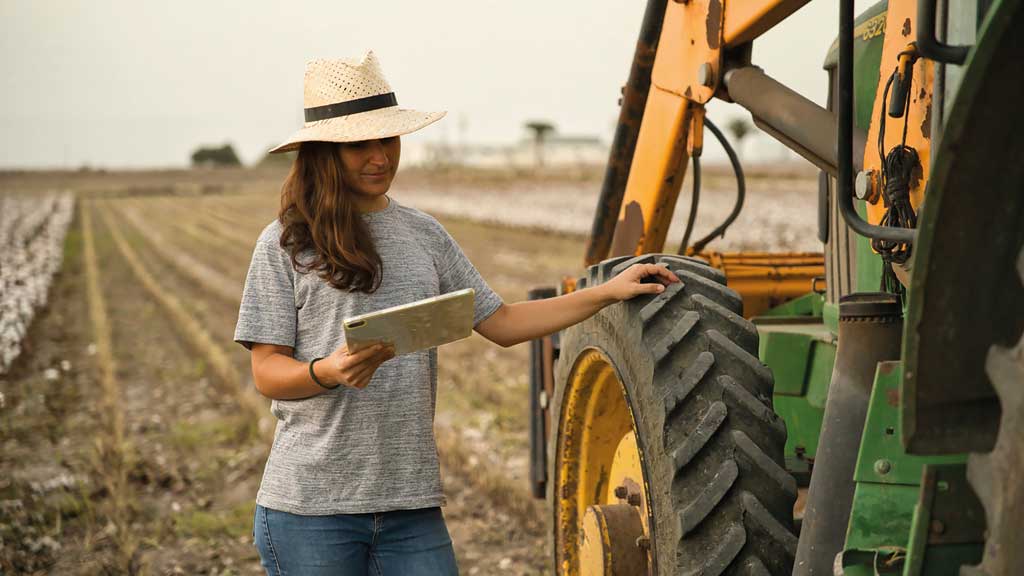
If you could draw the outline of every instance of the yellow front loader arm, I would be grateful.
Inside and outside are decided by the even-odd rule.
[[[804,5],[807,0],[734,1],[723,4],[720,0],[692,0],[667,3],[642,111],[642,118],[629,163],[628,178],[619,194],[603,192],[587,252],[586,264],[590,265],[612,256],[663,252],[670,223],[690,158],[701,154],[704,122],[704,104],[715,95],[726,98],[721,74],[726,58],[749,58],[749,42]],[[743,282],[735,286],[751,305],[743,313],[749,317],[771,306],[810,291],[812,279],[825,275],[822,255],[780,254],[771,257],[760,254],[756,265],[743,265]],[[713,264],[743,261],[743,254],[715,254]],[[612,221],[610,211],[616,212],[614,227],[598,223]],[[632,102],[623,102],[625,116]]]

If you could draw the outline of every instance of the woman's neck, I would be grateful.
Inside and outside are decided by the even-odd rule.
[[[386,194],[382,194],[382,195],[365,198],[354,198],[353,202],[357,211],[362,213],[369,212],[376,212],[386,209],[390,203],[390,201]]]

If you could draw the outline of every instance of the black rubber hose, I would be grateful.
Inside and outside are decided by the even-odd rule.
[[[706,236],[693,243],[693,252],[699,252],[710,242],[718,237],[723,237],[728,227],[736,220],[742,209],[745,198],[745,178],[741,164],[737,154],[720,129],[709,119],[705,117],[704,124],[715,136],[727,154],[735,174],[737,189],[736,201],[731,212],[723,222]]]
[[[693,182],[690,213],[689,211],[686,228],[679,249],[678,254],[685,255],[687,246],[694,227],[699,201],[701,182],[701,169],[699,156],[692,156],[693,166]]]

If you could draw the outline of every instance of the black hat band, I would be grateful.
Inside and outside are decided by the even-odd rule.
[[[398,105],[394,92],[382,94],[347,101],[304,109],[306,122],[313,122],[326,119],[350,115]]]

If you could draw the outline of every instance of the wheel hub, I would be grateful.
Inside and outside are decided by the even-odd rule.
[[[581,355],[569,376],[559,437],[556,494],[560,494],[556,547],[565,554],[560,559],[560,573],[567,574],[644,576],[648,575],[651,544],[648,534],[648,508],[642,462],[630,409],[622,382],[608,358],[599,350],[591,349]]]
[[[594,505],[587,508],[582,524],[580,547],[580,565],[586,568],[586,574],[597,576],[647,576],[647,559],[646,550],[649,546],[644,533],[642,520],[637,508],[629,504],[613,504],[611,505]]]

